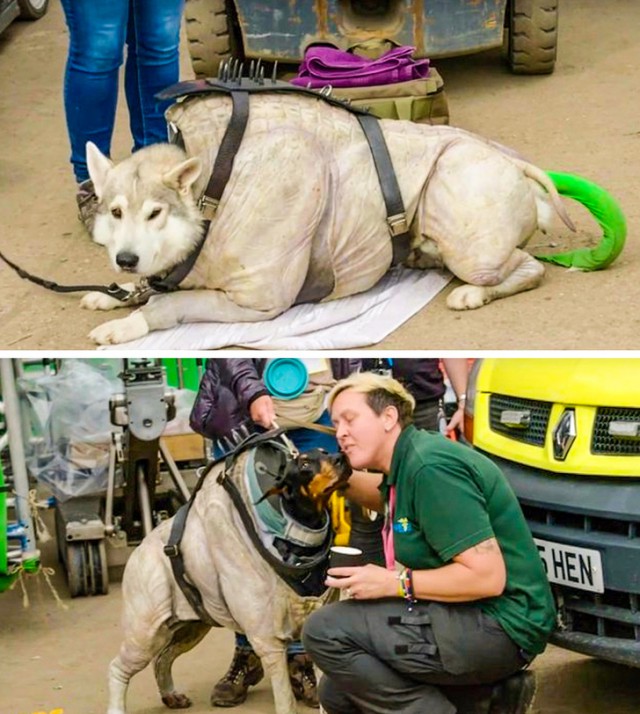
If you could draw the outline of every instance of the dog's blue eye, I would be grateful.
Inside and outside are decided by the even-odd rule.
[[[152,220],[158,216],[159,216],[161,212],[161,208],[156,208],[152,210],[147,219],[148,220]]]
[[[111,209],[111,214],[114,218],[119,219],[122,217],[122,212],[120,208],[116,207],[115,207]]]

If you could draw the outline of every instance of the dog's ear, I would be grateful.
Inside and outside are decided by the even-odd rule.
[[[88,171],[94,186],[94,190],[98,199],[102,198],[106,175],[113,166],[112,161],[102,153],[96,145],[89,140],[86,144],[86,156]]]
[[[188,195],[194,182],[198,179],[202,170],[202,163],[198,157],[192,157],[181,163],[163,176],[163,183],[170,188],[174,189],[179,193],[184,196]]]

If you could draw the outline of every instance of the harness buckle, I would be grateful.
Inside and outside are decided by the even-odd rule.
[[[163,547],[164,554],[171,558],[177,557],[179,554],[179,549],[177,544],[168,544]]]
[[[409,229],[405,212],[387,217],[387,223],[392,237],[396,237],[400,235],[408,233]]]
[[[214,217],[217,211],[220,201],[205,194],[203,194],[198,202],[198,207],[206,221],[211,221]]]

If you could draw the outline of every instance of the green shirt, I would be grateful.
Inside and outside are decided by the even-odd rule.
[[[396,490],[396,503],[393,521],[395,557],[403,565],[415,570],[439,568],[451,562],[454,556],[489,538],[496,537],[506,565],[507,579],[503,595],[479,601],[481,609],[498,621],[516,644],[529,653],[536,654],[542,652],[555,623],[555,609],[549,584],[535,544],[514,493],[500,469],[488,458],[466,446],[449,440],[437,433],[425,431],[409,426],[402,431],[394,450],[390,474],[384,477],[380,490],[388,503],[389,486],[394,485]]]

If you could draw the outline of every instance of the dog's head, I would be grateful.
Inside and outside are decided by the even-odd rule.
[[[200,175],[202,166],[198,158],[189,158],[177,145],[159,144],[142,149],[115,166],[92,142],[87,143],[87,161],[89,173],[98,199],[98,204],[93,235],[95,241],[107,248],[115,270],[148,276],[166,272],[183,260],[197,244],[201,229],[201,217],[192,194],[193,185]]]
[[[278,478],[275,486],[263,495],[262,500],[274,494],[281,495],[290,513],[301,521],[309,523],[317,518],[327,507],[332,494],[337,491],[346,489],[352,470],[346,458],[342,453],[330,454],[322,449],[312,449],[288,461],[282,473]]]

